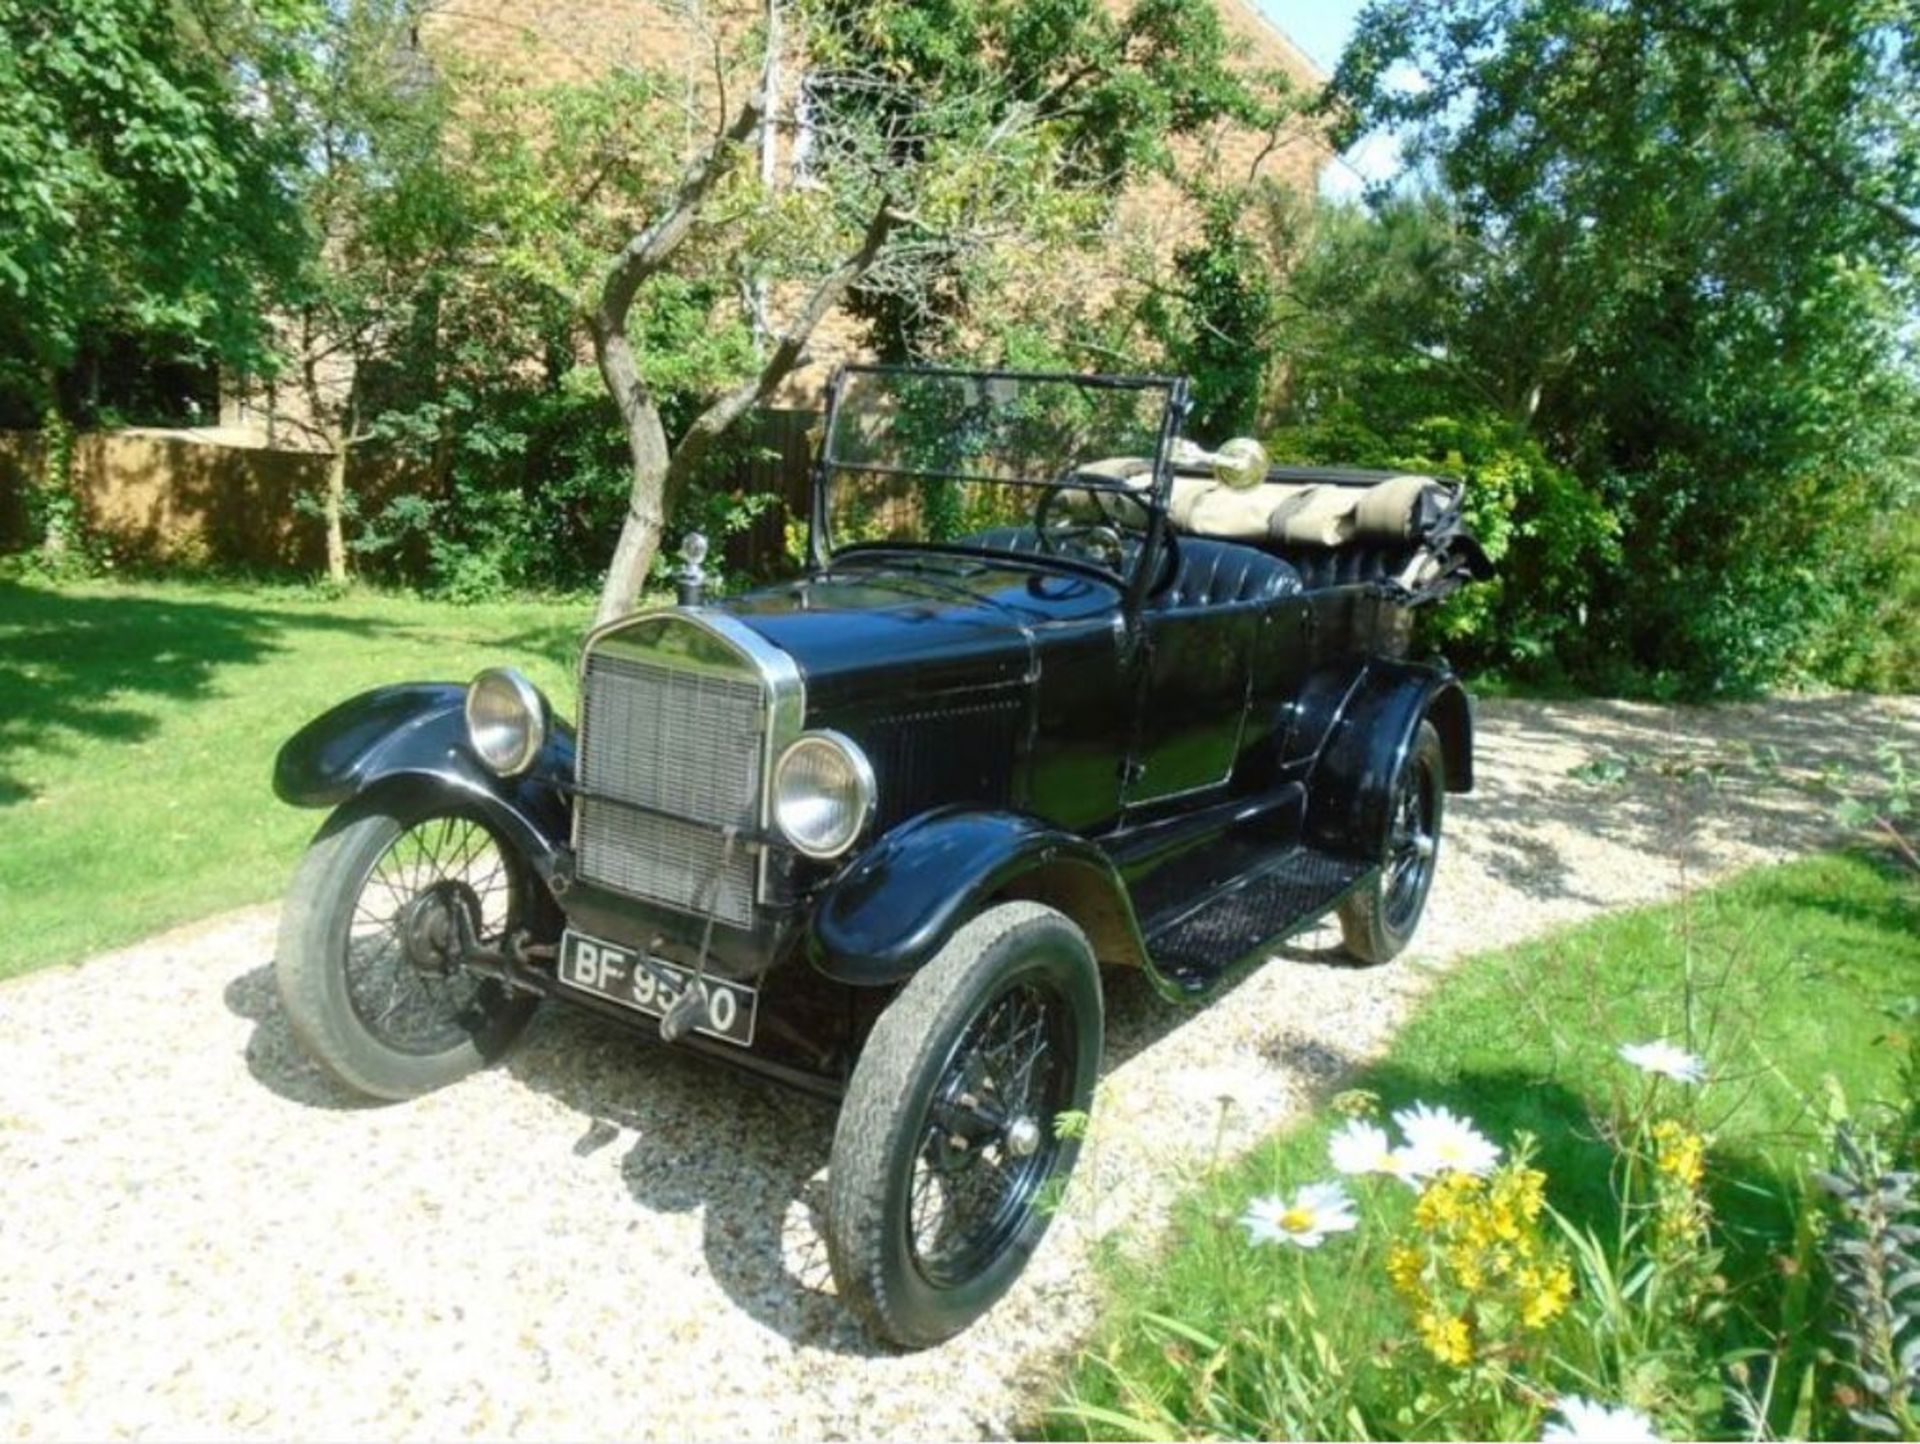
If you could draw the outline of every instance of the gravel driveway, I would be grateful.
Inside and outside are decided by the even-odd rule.
[[[1147,1228],[1212,1144],[1224,1097],[1228,1147],[1243,1147],[1380,1044],[1443,961],[1616,906],[1667,897],[1682,880],[1807,851],[1827,837],[1826,805],[1746,760],[1755,745],[1793,768],[1865,763],[1883,735],[1920,747],[1920,701],[1830,698],[1706,712],[1612,704],[1487,703],[1481,711],[1480,790],[1453,803],[1446,851],[1419,945],[1406,959],[1369,972],[1329,964],[1316,934],[1200,1013],[1172,1009],[1128,975],[1110,979],[1110,1053],[1095,1138],[1070,1209],[1015,1292],[984,1324],[942,1348],[907,1358],[875,1353],[832,1300],[813,1221],[834,1121],[830,1109],[554,1008],[506,1066],[414,1105],[366,1108],[335,1092],[293,1049],[271,982],[274,909],[249,909],[0,989],[0,1437],[113,1436],[955,1437],[1003,1433],[1032,1409],[1049,1361],[1095,1317],[1085,1250],[1098,1231]],[[1593,786],[1568,771],[1605,754],[1637,759],[1623,781]],[[1715,789],[1673,780],[1693,764],[1728,765]]]

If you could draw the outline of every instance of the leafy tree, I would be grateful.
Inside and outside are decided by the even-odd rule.
[[[1748,689],[1813,666],[1863,608],[1894,544],[1888,519],[1914,498],[1913,221],[1920,208],[1911,131],[1920,106],[1913,13],[1905,7],[1778,0],[1446,0],[1417,4],[1383,0],[1367,10],[1337,77],[1350,127],[1403,126],[1414,161],[1445,193],[1445,232],[1426,231],[1433,294],[1409,308],[1410,336],[1391,375],[1432,382],[1452,375],[1534,439],[1619,521],[1621,560],[1597,569],[1582,627],[1557,645],[1562,658],[1598,677],[1627,666],[1699,691]],[[1421,86],[1394,83],[1411,66]]]
[[[350,460],[367,443],[400,441],[413,458],[434,467],[458,402],[524,360],[544,334],[537,299],[518,292],[486,255],[487,194],[455,156],[468,145],[454,85],[419,53],[414,38],[424,0],[339,0],[315,11],[299,35],[287,83],[275,96],[302,134],[301,162],[287,171],[305,232],[302,263],[279,294],[271,377],[288,383],[299,404],[283,411],[281,421],[329,460],[320,503],[329,576],[338,583],[348,576],[350,550],[368,557],[392,546],[405,530],[426,531],[428,503],[412,495],[380,523],[347,488]],[[474,344],[494,327],[510,338],[504,345]],[[487,420],[469,416],[482,435],[469,444],[485,445]]]
[[[1168,368],[1187,374],[1194,383],[1196,408],[1187,426],[1190,434],[1217,443],[1253,428],[1264,399],[1274,346],[1277,287],[1265,255],[1244,223],[1240,192],[1230,190],[1208,198],[1198,238],[1174,252],[1170,285],[1151,289],[1143,302],[1147,326],[1164,341]]]
[[[614,616],[630,607],[656,550],[666,514],[734,422],[767,400],[805,358],[820,321],[858,295],[867,318],[904,338],[904,315],[961,309],[966,260],[1006,245],[1069,245],[1130,176],[1165,153],[1168,137],[1252,104],[1246,81],[1229,66],[1216,12],[1208,0],[1141,0],[1119,16],[1095,0],[955,0],[930,7],[898,0],[855,6],[821,2],[798,8],[799,50],[810,57],[809,186],[781,187],[746,161],[791,104],[748,57],[735,56],[734,76],[707,98],[711,136],[686,159],[661,154],[659,116],[681,103],[673,89],[624,72],[589,90],[568,116],[598,123],[554,132],[593,165],[550,168],[565,189],[548,196],[562,208],[586,196],[579,233],[603,237],[604,262],[582,305],[597,364],[627,436],[633,485],[603,594],[600,614]],[[753,365],[690,418],[672,440],[631,323],[645,288],[671,276],[738,279],[758,339]],[[615,112],[591,101],[621,86],[631,104]]]
[[[157,0],[94,0],[79,6],[0,0],[0,383],[37,397],[51,426],[54,456],[66,455],[67,417],[61,412],[58,376],[88,337],[128,331],[165,335],[186,351],[242,362],[259,354],[266,294],[298,255],[298,227],[283,175],[291,135],[257,97],[279,68],[273,38],[288,16],[282,5],[209,3],[188,7]],[[64,543],[70,501],[56,496],[48,543],[56,550]]]
[[[1267,238],[1284,279],[1274,332],[1287,375],[1269,449],[1278,458],[1438,472],[1464,479],[1467,518],[1498,568],[1493,582],[1461,592],[1433,621],[1437,637],[1460,661],[1545,669],[1581,646],[1597,573],[1617,560],[1617,522],[1602,500],[1545,448],[1526,422],[1524,398],[1507,398],[1456,344],[1463,316],[1488,279],[1477,268],[1487,255],[1464,235],[1446,201],[1429,193],[1385,198],[1372,211],[1349,205],[1324,206],[1311,215],[1285,202],[1268,213]]]

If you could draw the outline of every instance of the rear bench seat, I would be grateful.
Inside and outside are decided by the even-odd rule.
[[[1179,569],[1172,584],[1157,594],[1151,604],[1159,608],[1197,607],[1226,602],[1262,600],[1330,587],[1365,584],[1401,574],[1417,546],[1454,505],[1454,492],[1431,477],[1408,474],[1364,486],[1329,483],[1266,483],[1239,491],[1206,477],[1175,476],[1168,515],[1179,536]],[[966,540],[990,548],[1021,553],[1041,550],[1030,526],[1007,526],[980,533]],[[1125,459],[1093,466],[1120,481],[1147,474],[1151,464]]]
[[[1453,492],[1433,478],[1408,474],[1364,486],[1323,483],[1267,483],[1239,491],[1209,478],[1180,476],[1174,480],[1170,503],[1170,520],[1184,536],[1225,539],[1259,547],[1294,566],[1308,590],[1373,582],[1398,574],[1408,563],[1419,540],[1428,535],[1454,503]]]

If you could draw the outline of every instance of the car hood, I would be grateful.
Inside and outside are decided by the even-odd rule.
[[[1121,598],[1118,587],[1086,575],[987,562],[892,565],[877,559],[798,581],[768,587],[727,599],[720,607],[794,658],[806,680],[810,713],[881,695],[894,700],[1023,682],[1035,675],[1037,634],[1060,624],[1094,622],[1117,613]]]

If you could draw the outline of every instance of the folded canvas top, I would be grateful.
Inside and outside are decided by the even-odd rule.
[[[1420,536],[1438,522],[1451,503],[1451,492],[1431,477],[1408,474],[1363,487],[1323,484],[1269,483],[1241,491],[1200,477],[1175,477],[1169,513],[1176,528],[1194,535],[1289,546],[1339,547],[1356,542],[1408,542]]]

